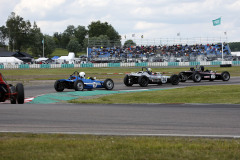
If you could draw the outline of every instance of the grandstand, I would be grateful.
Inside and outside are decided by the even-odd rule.
[[[170,40],[164,42],[162,38],[161,42],[157,45],[155,40],[154,43],[156,44],[147,44],[149,45],[137,44],[136,46],[126,47],[124,46],[114,45],[114,43],[107,43],[112,45],[111,46],[105,45],[99,45],[91,46],[88,50],[88,56],[89,60],[96,63],[99,62],[180,62],[203,61],[209,61],[222,60],[222,55],[225,60],[232,60],[231,51],[229,45],[226,43],[215,42],[215,44],[213,39],[211,43],[194,43],[196,44],[191,43],[189,39],[188,40],[189,44],[182,42],[186,42],[182,38],[181,43],[175,43],[177,44],[170,43]],[[200,42],[204,42],[202,38]],[[169,41],[169,44],[165,43]],[[143,41],[140,42],[143,43]]]

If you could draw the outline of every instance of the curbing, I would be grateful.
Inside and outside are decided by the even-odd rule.
[[[31,64],[11,65],[10,64],[4,65],[0,65],[0,69],[24,69],[37,68],[35,69],[42,68],[42,69],[49,68],[92,68],[111,67],[166,67],[170,66],[172,67],[177,66],[175,67],[182,66],[188,67],[192,66],[201,65],[208,66],[215,65],[230,64],[234,66],[240,66],[240,61],[210,61],[212,62],[206,61],[202,61],[200,62],[145,62],[137,63],[133,62],[129,63],[94,63],[74,64]]]

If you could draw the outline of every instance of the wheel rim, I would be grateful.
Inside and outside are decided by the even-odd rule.
[[[112,88],[113,84],[110,80],[109,81],[108,80],[106,84],[107,88],[110,88],[108,89]]]
[[[225,80],[229,79],[229,75],[226,73],[223,74],[223,79]]]
[[[198,74],[196,74],[195,77],[196,80],[199,81],[201,80],[201,76]]]
[[[80,81],[77,85],[78,90],[82,90],[83,89],[83,85]]]

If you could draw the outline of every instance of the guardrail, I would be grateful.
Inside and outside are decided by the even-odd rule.
[[[157,67],[180,66],[187,66],[185,67],[191,66],[202,65],[206,66],[217,65],[230,64],[234,66],[240,66],[240,61],[207,61],[203,61],[201,62],[153,62],[129,63],[95,63],[75,64],[31,64],[11,65],[0,65],[0,69],[18,69],[43,68],[43,69],[48,68],[88,68],[99,67],[97,68],[104,67],[148,67]]]

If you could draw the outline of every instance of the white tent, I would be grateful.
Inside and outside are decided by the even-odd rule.
[[[232,52],[230,53],[234,56],[240,56],[240,52]]]
[[[48,58],[42,57],[37,59],[34,61],[39,62],[48,60]]]
[[[23,62],[23,61],[18,59],[14,57],[0,57],[0,63],[2,63],[6,65],[10,64],[13,65],[18,64],[22,64]]]
[[[79,58],[75,58],[75,53],[71,52],[69,52],[68,56],[62,56],[56,60],[60,63],[68,62],[69,64],[73,64],[77,61],[81,61],[80,60]]]

